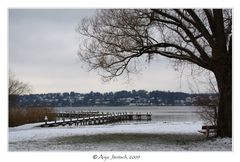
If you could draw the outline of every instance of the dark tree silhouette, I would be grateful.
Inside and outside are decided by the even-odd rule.
[[[10,72],[9,79],[8,88],[9,104],[9,108],[14,107],[18,106],[17,105],[18,96],[31,91],[31,88],[29,84],[23,82],[18,80],[12,72]]]
[[[230,9],[113,9],[109,10],[98,10],[95,16],[84,19],[77,29],[84,41],[80,44],[79,56],[82,61],[87,63],[91,69],[98,69],[100,74],[104,79],[108,80],[123,74],[127,74],[138,71],[144,60],[151,60],[155,55],[159,55],[178,60],[192,63],[213,72],[216,78],[219,92],[219,98],[217,122],[218,129],[217,134],[222,137],[232,137],[232,14]]]

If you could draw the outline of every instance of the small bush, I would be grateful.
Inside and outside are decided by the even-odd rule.
[[[9,110],[9,127],[12,127],[21,125],[31,123],[42,122],[44,121],[44,117],[47,116],[49,121],[51,121],[55,120],[56,117],[54,112],[55,112],[53,108],[44,107],[40,107],[36,108],[36,107],[25,108],[15,107],[11,107]]]
[[[201,118],[204,122],[204,124],[209,125],[217,125],[217,107],[213,106],[205,106],[204,108],[203,106],[200,112],[200,116]]]

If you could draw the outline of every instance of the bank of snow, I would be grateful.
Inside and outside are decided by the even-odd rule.
[[[141,124],[137,123],[127,124],[117,124],[86,126],[74,127],[63,127],[43,128],[37,127],[40,123],[31,124],[27,124],[19,127],[9,128],[9,142],[13,142],[31,140],[29,141],[35,140],[39,140],[59,137],[68,136],[88,135],[103,134],[126,133],[138,133],[161,134],[194,134],[198,132],[201,128],[202,123],[200,122],[193,123],[189,122],[183,122],[179,123],[178,122],[174,123],[149,123],[151,124],[145,123]]]
[[[207,139],[197,131],[201,129],[202,123],[200,122],[176,122],[166,123],[162,122],[154,123],[120,123],[104,125],[69,127],[64,127],[44,128],[36,127],[41,123],[29,124],[13,128],[9,128],[9,151],[28,150],[35,150],[46,151],[53,150],[78,151],[76,150],[85,151],[105,151],[103,150],[112,151],[164,151],[180,151],[184,150],[195,151],[231,151],[232,147],[232,142],[231,138],[218,139]],[[115,135],[120,135],[114,141],[109,141],[107,140]],[[101,145],[97,142],[91,142],[100,137],[100,142],[106,140],[107,142],[102,142]],[[127,136],[128,143],[125,142]],[[88,136],[89,141],[85,140]],[[134,137],[129,140],[130,136]],[[71,142],[75,140],[75,144]],[[44,146],[40,145],[44,142]],[[137,135],[144,135],[143,137]],[[122,136],[121,135],[125,135],[126,137]]]

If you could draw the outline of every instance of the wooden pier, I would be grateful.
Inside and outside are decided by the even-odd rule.
[[[43,127],[49,127],[66,126],[66,125],[70,126],[75,125],[73,126],[89,125],[93,125],[106,124],[111,123],[124,121],[139,120],[151,120],[152,113],[132,113],[123,112],[111,113],[87,112],[64,112],[62,113],[56,113],[55,116],[57,116],[56,120],[54,121],[47,121],[47,117],[45,117],[45,123],[40,126]]]

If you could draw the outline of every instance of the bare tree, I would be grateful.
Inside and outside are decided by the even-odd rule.
[[[9,79],[8,91],[9,99],[9,107],[16,106],[17,102],[17,100],[18,96],[23,94],[26,93],[31,92],[31,86],[28,84],[21,81],[17,80],[14,74],[10,70]]]
[[[201,105],[201,110],[200,108],[199,114],[201,118],[204,122],[205,123],[203,124],[216,126],[217,124],[217,108],[219,101],[219,93],[217,89],[217,83],[215,78],[213,74],[209,71],[204,73],[204,77],[199,80],[196,81],[196,84],[200,84],[201,86],[205,87],[205,91],[212,95],[210,95],[198,97],[196,98],[195,103],[197,105]],[[193,93],[195,92],[193,91],[192,91]],[[195,79],[194,77],[193,79]],[[197,86],[198,88],[198,85]]]
[[[232,136],[232,14],[230,9],[112,9],[108,10],[98,10],[95,16],[83,20],[77,30],[81,35],[84,40],[80,45],[79,56],[82,61],[87,63],[91,69],[97,69],[104,79],[108,80],[121,75],[138,71],[145,60],[149,61],[157,55],[165,56],[171,59],[179,60],[182,62],[186,61],[213,72],[215,76],[219,93],[218,116],[217,124],[218,128],[217,133],[219,137]]]

